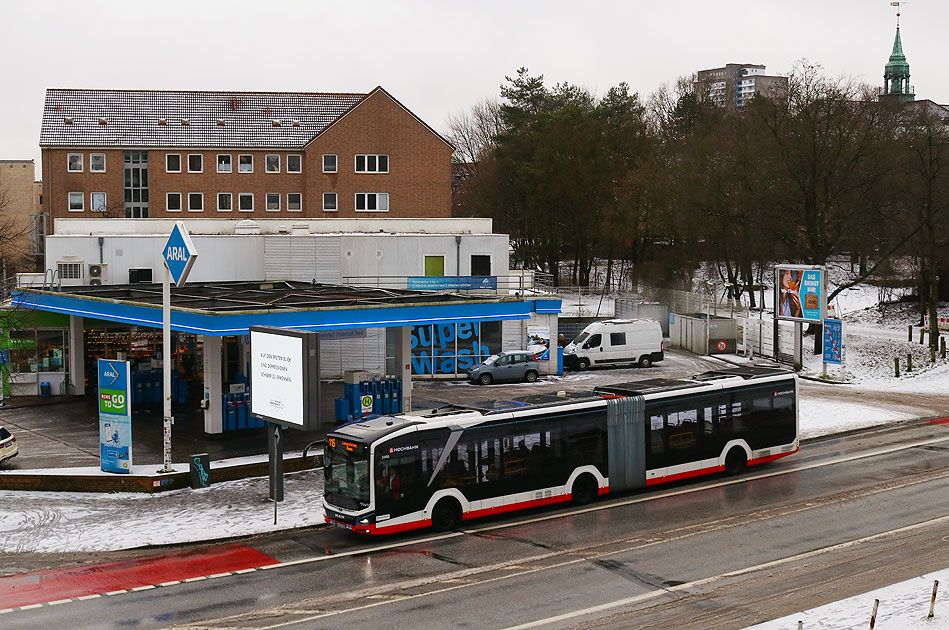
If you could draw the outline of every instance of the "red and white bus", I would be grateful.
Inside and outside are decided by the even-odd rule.
[[[594,497],[718,472],[737,473],[747,466],[769,462],[798,451],[797,377],[791,372],[776,368],[744,367],[705,372],[688,380],[654,379],[600,387],[591,392],[534,395],[510,400],[495,400],[394,416],[381,416],[345,425],[328,434],[325,450],[324,512],[327,523],[369,534],[391,533],[431,526],[441,530],[455,528],[462,520],[561,502],[588,503]]]

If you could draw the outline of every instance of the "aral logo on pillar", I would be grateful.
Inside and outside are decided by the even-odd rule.
[[[183,286],[196,260],[198,254],[183,222],[178,221],[175,225],[161,252],[166,265],[170,271],[176,286]]]

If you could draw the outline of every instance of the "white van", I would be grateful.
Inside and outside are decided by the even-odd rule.
[[[592,366],[614,366],[636,364],[642,367],[648,367],[664,358],[662,329],[658,321],[643,319],[614,319],[589,324],[577,337],[564,348],[563,359],[565,368],[584,370]]]

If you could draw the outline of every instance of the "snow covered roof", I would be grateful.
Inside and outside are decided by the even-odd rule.
[[[319,93],[60,89],[47,89],[40,138],[40,147],[208,147],[301,148],[340,117],[369,95],[354,93]]]

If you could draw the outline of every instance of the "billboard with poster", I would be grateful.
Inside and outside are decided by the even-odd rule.
[[[819,323],[826,318],[826,301],[825,270],[819,266],[775,266],[775,319]]]
[[[306,431],[318,429],[319,381],[319,333],[307,332],[260,326],[253,326],[249,328],[250,340],[251,368],[250,372],[251,412],[253,416],[272,423],[286,425]]]

